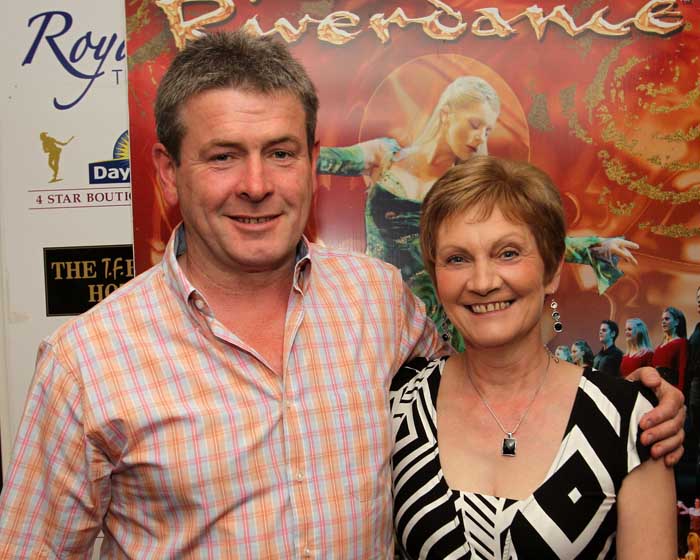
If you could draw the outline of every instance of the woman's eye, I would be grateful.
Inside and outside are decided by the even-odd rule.
[[[506,250],[501,253],[501,257],[507,260],[510,260],[517,257],[518,256],[518,252],[514,250]]]
[[[446,259],[446,263],[451,264],[460,264],[465,262],[465,260],[462,256],[456,255],[452,256],[451,256]]]

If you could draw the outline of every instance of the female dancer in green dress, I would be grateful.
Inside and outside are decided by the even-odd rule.
[[[478,76],[459,77],[444,89],[426,125],[409,146],[403,148],[393,138],[379,138],[348,147],[321,147],[317,169],[320,174],[352,176],[366,176],[369,181],[365,210],[366,252],[399,267],[404,279],[424,302],[430,317],[440,326],[444,321],[441,308],[437,301],[431,281],[424,271],[419,245],[419,217],[422,200],[437,179],[456,163],[466,160],[476,154],[487,154],[488,135],[496,124],[500,110],[500,97],[489,83]],[[599,293],[603,292],[623,274],[617,266],[618,257],[637,263],[630,251],[638,247],[635,243],[619,238],[604,238],[589,236],[566,238],[566,262],[592,265],[597,277]],[[462,342],[457,333],[452,331],[454,346],[461,351]]]

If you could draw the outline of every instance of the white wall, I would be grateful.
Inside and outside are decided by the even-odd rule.
[[[59,2],[52,0],[25,0],[4,4],[0,33],[4,40],[0,63],[3,78],[0,120],[0,434],[2,440],[3,473],[7,473],[11,447],[20,421],[39,342],[69,317],[46,317],[43,251],[45,247],[73,247],[132,244],[131,210],[129,206],[104,206],[86,196],[100,189],[129,192],[129,184],[91,185],[88,180],[88,163],[111,159],[114,142],[128,126],[126,75],[126,59],[117,60],[118,46],[125,39],[124,0],[74,0]],[[58,182],[51,183],[52,174],[39,136],[41,132],[62,141],[75,137],[61,152]],[[70,71],[93,75],[100,64],[104,75],[97,77],[82,99],[77,101],[91,80],[71,75]],[[71,203],[49,202],[50,195],[70,195]],[[28,57],[36,40],[33,57]],[[37,196],[42,196],[42,205],[37,204]],[[95,58],[104,55],[104,63]]]

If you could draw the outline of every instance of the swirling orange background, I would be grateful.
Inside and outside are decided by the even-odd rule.
[[[358,36],[339,46],[319,40],[313,26],[289,47],[304,62],[317,86],[321,103],[318,133],[322,145],[341,146],[385,135],[406,143],[423,124],[444,86],[459,75],[476,74],[486,78],[500,93],[503,109],[489,145],[490,153],[532,161],[551,175],[564,194],[571,235],[623,236],[638,243],[638,266],[622,264],[625,275],[602,296],[597,293],[592,272],[587,267],[568,265],[559,297],[565,329],[558,344],[584,337],[596,349],[599,320],[611,317],[623,326],[627,317],[641,317],[649,325],[653,343],[661,342],[660,315],[667,304],[684,310],[690,327],[698,320],[694,295],[700,280],[700,7],[695,2],[682,2],[676,7],[685,24],[680,31],[664,36],[641,32],[632,26],[624,37],[605,37],[590,31],[572,37],[553,24],[539,40],[526,20],[513,25],[517,32],[508,38],[476,37],[469,29],[453,40],[435,40],[416,25],[391,28],[391,39],[383,44],[367,25],[373,13],[389,14],[400,6],[408,17],[426,16],[435,10],[435,2],[399,0],[376,2],[357,0],[294,2],[262,0],[237,4],[230,18],[201,30],[236,29],[255,15],[262,29],[268,29],[282,16],[294,24],[306,14],[318,19],[343,9],[359,17]],[[177,47],[164,10],[149,0],[127,0],[130,126],[136,267],[140,272],[159,259],[171,229],[180,217],[161,202],[149,152],[155,139],[152,107],[156,85]],[[365,183],[361,178],[322,177],[309,232],[330,244],[363,251]],[[616,23],[634,16],[645,2],[615,1],[604,17]],[[578,24],[583,23],[607,3],[588,1],[563,4]],[[446,2],[471,25],[484,2]],[[216,2],[185,2],[183,6],[185,21],[207,12]],[[508,19],[535,2],[490,3]],[[562,2],[536,2],[547,13]],[[455,20],[443,15],[444,25],[454,25]]]

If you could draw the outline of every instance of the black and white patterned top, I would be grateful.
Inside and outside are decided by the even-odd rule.
[[[585,369],[581,378],[563,440],[543,483],[525,500],[516,500],[459,491],[449,488],[442,474],[437,447],[436,404],[441,376],[447,357],[432,362],[419,357],[405,365],[392,381],[391,406],[394,443],[392,458],[394,517],[399,549],[406,559],[491,559],[500,560],[533,559],[615,559],[616,496],[626,475],[649,456],[649,449],[640,444],[638,425],[642,415],[652,408],[656,398],[640,385]]]

